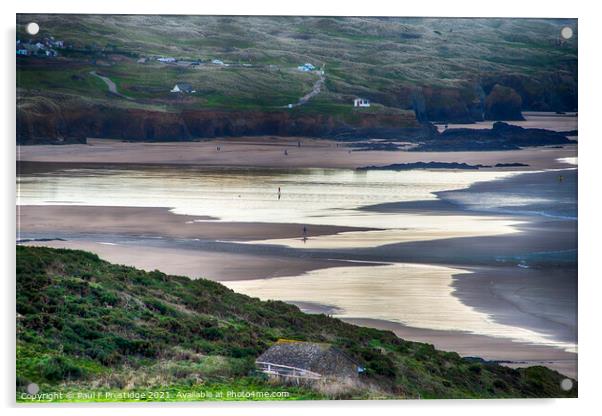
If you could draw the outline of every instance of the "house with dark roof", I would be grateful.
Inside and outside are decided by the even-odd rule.
[[[295,379],[315,379],[357,378],[364,369],[361,365],[348,355],[331,344],[285,340],[279,340],[256,359],[256,365],[258,370],[270,376]]]
[[[171,91],[173,93],[195,93],[196,91],[192,88],[191,84],[184,82],[177,82]]]

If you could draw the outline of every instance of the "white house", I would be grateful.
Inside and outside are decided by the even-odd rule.
[[[353,100],[354,107],[370,107],[370,101],[367,99],[361,98],[357,98]]]
[[[308,72],[312,71],[316,69],[315,66],[310,63],[306,63],[304,64],[297,67],[297,68],[299,71]]]
[[[211,60],[212,64],[219,65],[224,65],[224,62],[222,60],[216,59]]]
[[[176,59],[172,57],[161,57],[156,60],[163,63],[175,63],[176,61]]]

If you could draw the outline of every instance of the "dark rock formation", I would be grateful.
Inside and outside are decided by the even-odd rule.
[[[497,84],[496,84],[486,98],[484,104],[485,118],[489,120],[523,120],[521,111],[522,105],[522,99],[518,93],[514,89]]]
[[[573,63],[566,62],[568,66],[565,71],[558,71],[551,75],[540,77],[528,77],[523,75],[511,74],[492,74],[484,75],[481,81],[483,88],[486,92],[490,92],[496,85],[502,85],[514,89],[521,97],[523,110],[538,111],[561,111],[572,112],[577,110],[578,104],[576,66],[576,61]]]
[[[498,168],[511,167],[528,167],[529,165],[527,164],[515,162],[516,163],[498,163],[494,166]]]
[[[382,166],[369,166],[357,168],[357,170],[389,170],[400,171],[420,169],[450,169],[473,170],[477,170],[480,168],[490,168],[491,166],[479,164],[475,165],[471,165],[466,163],[448,162],[436,162],[433,161],[429,162],[418,162],[393,164]]]
[[[541,129],[528,129],[501,122],[495,122],[492,129],[448,129],[432,140],[425,141],[410,150],[417,151],[446,151],[515,150],[523,147],[553,145],[561,145],[573,143],[564,133]]]
[[[472,106],[476,97],[472,91],[454,88],[437,88],[425,87],[423,89],[426,105],[426,113],[429,121],[468,123],[474,122]]]

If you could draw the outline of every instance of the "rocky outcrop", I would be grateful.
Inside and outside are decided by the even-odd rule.
[[[485,114],[485,118],[489,120],[523,120],[521,111],[522,107],[522,98],[514,89],[497,84],[492,89],[485,99],[484,106]]]
[[[457,87],[439,87],[425,86],[399,89],[397,102],[386,104],[405,108],[410,108],[415,111],[417,119],[422,122],[469,123],[486,119],[493,120],[522,120],[521,111],[577,111],[577,85],[576,78],[566,73],[558,74],[539,79],[535,79],[523,76],[500,74],[488,74],[479,79],[466,80]],[[374,97],[376,102],[378,97]]]
[[[505,150],[516,150],[524,147],[554,145],[565,145],[574,143],[563,133],[542,129],[528,129],[501,122],[495,122],[492,129],[448,129],[433,139],[422,142],[417,146],[408,150],[413,151],[466,151]]]
[[[356,170],[387,170],[400,171],[422,169],[447,169],[470,170],[477,170],[480,168],[491,168],[491,166],[479,164],[473,165],[465,163],[451,162],[436,162],[432,161],[430,162],[417,162],[393,164],[382,166],[369,166],[357,168]]]
[[[556,71],[551,75],[535,77],[528,77],[523,75],[513,74],[492,74],[484,75],[480,82],[483,88],[486,92],[490,92],[496,85],[502,85],[513,89],[521,97],[523,110],[536,111],[561,111],[572,112],[577,110],[578,104],[577,72],[576,68],[566,68],[566,71]]]
[[[446,88],[432,88],[423,88],[426,106],[426,114],[429,121],[434,121],[464,123],[470,123],[480,118],[475,118],[475,112],[478,102],[476,95],[470,89]]]

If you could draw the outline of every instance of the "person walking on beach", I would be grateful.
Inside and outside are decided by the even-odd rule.
[[[278,200],[282,199],[281,198],[281,189],[282,188],[278,187]]]
[[[305,225],[303,228],[303,238],[304,244],[307,240],[307,228]]]

